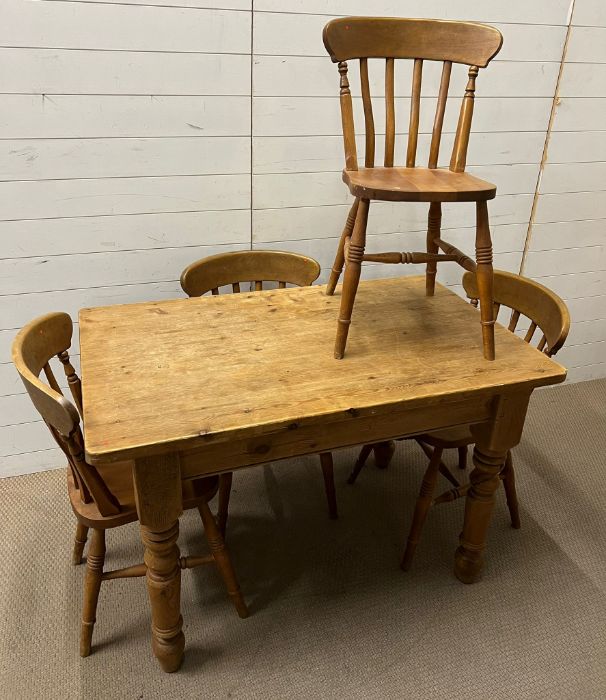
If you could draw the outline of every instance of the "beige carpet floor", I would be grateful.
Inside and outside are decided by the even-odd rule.
[[[340,517],[335,523],[326,518],[320,468],[314,457],[244,471],[235,475],[229,538],[233,559],[253,615],[241,621],[229,604],[215,570],[206,567],[183,573],[182,607],[187,648],[183,669],[172,676],[161,673],[150,653],[147,599],[143,579],[108,582],[102,587],[92,656],[83,660],[78,655],[78,629],[84,568],[69,564],[74,522],[67,500],[63,469],[0,481],[0,697],[5,698],[233,698],[244,699],[331,698],[601,699],[606,695],[606,380],[540,390],[533,398],[523,442],[515,453],[523,529],[511,530],[501,492],[492,523],[485,574],[479,585],[463,586],[452,575],[453,555],[462,518],[462,501],[436,508],[430,515],[412,572],[401,573],[398,562],[425,459],[413,442],[400,443],[392,466],[386,472],[369,465],[353,488],[344,484],[355,454],[352,449],[335,455]],[[113,567],[140,560],[141,551],[136,524],[108,534],[108,565]],[[182,518],[182,552],[200,551],[199,524],[194,512]]]

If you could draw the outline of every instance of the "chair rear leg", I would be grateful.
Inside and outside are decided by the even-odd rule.
[[[432,254],[436,254],[440,251],[438,247],[434,242],[435,239],[440,237],[442,211],[440,202],[431,202],[428,217],[428,224],[426,244],[426,252]],[[433,296],[435,291],[435,282],[437,271],[437,261],[427,262],[426,269],[426,296]]]
[[[85,579],[80,644],[80,656],[85,657],[90,654],[92,637],[96,616],[96,610],[102,578],[105,554],[105,531],[93,529],[87,557],[87,566]]]
[[[219,476],[219,486],[218,503],[217,524],[223,539],[225,539],[229,505],[233,476],[233,472],[228,472]]]
[[[423,478],[418,499],[416,504],[405,550],[401,563],[401,568],[406,571],[409,570],[416,550],[427,515],[431,506],[433,494],[435,490],[443,449],[438,447],[434,449],[427,469]]]
[[[504,467],[501,474],[502,478],[511,520],[511,524],[514,529],[520,529],[521,526],[519,512],[519,508],[515,484],[515,478],[512,460],[511,451],[508,451]]]
[[[232,600],[238,614],[242,618],[248,617],[249,612],[242,595],[230,557],[216,522],[207,503],[202,503],[198,509],[203,523],[205,534],[210,550],[218,569],[227,589],[228,594]]]
[[[330,519],[337,519],[338,515],[334,477],[334,471],[332,453],[328,452],[320,453],[321,468],[322,468],[325,491],[328,508],[329,516]]]
[[[361,264],[364,253],[369,204],[369,200],[360,200],[358,208],[354,227],[348,250],[347,263],[345,271],[334,353],[335,359],[342,359],[345,351],[353,307],[361,273]]]
[[[476,261],[477,265],[476,276],[479,296],[483,347],[484,357],[488,360],[495,360],[495,353],[494,324],[495,326],[493,299],[493,280],[492,247],[489,225],[487,204],[484,200],[476,203]]]
[[[357,460],[347,480],[348,485],[353,485],[357,478],[373,448],[372,444],[368,444],[363,446],[361,450]]]
[[[468,450],[467,446],[458,447],[458,468],[464,471],[467,467]]]
[[[332,296],[333,295],[341,274],[345,260],[344,251],[345,242],[347,238],[351,237],[358,209],[359,199],[356,198],[348,214],[345,226],[342,232],[339,242],[336,255],[327,285],[326,291],[326,295]]]
[[[72,559],[72,563],[79,566],[82,562],[82,558],[84,549],[87,539],[89,528],[78,521],[77,524]]]

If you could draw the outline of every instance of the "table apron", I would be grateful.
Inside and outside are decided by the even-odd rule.
[[[228,471],[293,457],[319,453],[351,446],[416,435],[433,430],[487,421],[494,417],[495,397],[486,396],[462,401],[396,410],[375,415],[352,416],[340,421],[298,426],[292,430],[288,428],[269,434],[250,438],[213,443],[180,453],[181,479],[187,479]]]

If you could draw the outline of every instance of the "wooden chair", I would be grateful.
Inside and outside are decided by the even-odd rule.
[[[386,263],[426,263],[426,294],[431,297],[434,293],[437,262],[454,260],[465,269],[476,274],[478,280],[484,355],[487,360],[494,360],[494,320],[492,314],[492,249],[486,201],[495,197],[497,187],[464,172],[472,119],[476,79],[480,67],[486,67],[502,46],[502,36],[496,28],[475,23],[418,19],[350,17],[330,21],[325,27],[323,37],[325,46],[333,62],[337,62],[340,75],[340,100],[345,156],[344,181],[355,198],[342,233],[326,293],[332,295],[346,262],[334,355],[338,359],[343,357],[363,261]],[[371,200],[430,203],[426,252],[365,254],[366,228]],[[440,238],[441,202],[476,202],[476,262]],[[442,61],[443,65],[427,168],[416,166],[423,61]],[[394,86],[394,59],[414,59],[409,127],[405,167],[394,167],[395,119]],[[468,65],[468,81],[461,107],[449,169],[437,168],[442,130],[453,62]],[[385,59],[385,147],[383,167],[375,167],[375,125],[370,91],[368,61],[379,58]],[[353,112],[347,61],[359,58],[365,129],[365,152],[364,167],[358,167]]]
[[[555,355],[565,343],[570,327],[570,316],[565,303],[553,292],[535,281],[505,271],[494,271],[494,314],[496,319],[501,306],[511,310],[508,328],[511,332],[515,331],[521,317],[526,317],[531,322],[524,336],[525,342],[531,343],[538,328],[541,333],[536,348],[549,356]],[[468,446],[475,442],[469,426],[462,426],[420,435],[415,438],[430,460],[422,482],[401,566],[405,570],[409,570],[430,506],[454,500],[465,495],[469,487],[469,483],[461,484],[441,459],[445,449],[458,449],[458,465],[463,471],[466,467]],[[509,451],[501,474],[512,524],[517,530],[520,526],[520,521],[512,456]],[[473,274],[466,272],[463,277],[463,286],[473,305],[477,307],[479,292],[477,281]],[[453,488],[434,499],[433,496],[439,472],[451,482]],[[372,446],[365,446],[350,478],[350,484],[354,482]]]
[[[89,656],[101,582],[113,579],[146,576],[146,563],[104,572],[105,531],[138,520],[132,481],[132,463],[126,462],[93,466],[85,461],[83,434],[80,427],[82,408],[82,394],[80,381],[70,361],[68,350],[71,346],[72,322],[67,313],[51,313],[34,320],[21,330],[13,343],[12,358],[31,399],[67,459],[68,465],[68,492],[72,508],[78,521],[72,563],[80,564],[89,528],[92,532],[87,558],[80,643],[80,656]],[[181,570],[212,562],[216,565],[239,616],[245,618],[248,614],[222,534],[207,504],[218,492],[218,477],[210,477],[183,482],[183,509],[198,508],[210,551],[210,555],[180,557]],[[63,367],[76,407],[63,394],[49,364],[55,355]],[[223,500],[219,521],[224,523],[228,501]],[[46,378],[46,383],[38,376],[43,372]]]
[[[254,291],[262,291],[264,282],[277,282],[279,288],[285,288],[287,283],[297,286],[310,286],[320,275],[320,266],[317,261],[309,257],[289,252],[264,250],[232,252],[210,256],[197,261],[188,266],[181,275],[181,287],[186,294],[191,297],[201,296],[210,291],[214,295],[218,295],[221,287],[231,287],[233,293],[240,293],[241,289],[240,285],[244,283],[254,284]],[[338,518],[332,454],[328,452],[319,454],[324,483],[329,515],[332,520]],[[232,473],[221,476],[221,489],[230,493]]]

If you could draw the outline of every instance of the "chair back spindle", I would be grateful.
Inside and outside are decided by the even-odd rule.
[[[207,257],[193,263],[184,270],[181,276],[181,287],[188,296],[193,297],[201,296],[209,291],[214,295],[219,293],[219,287],[231,286],[234,293],[240,293],[242,283],[254,283],[254,291],[262,291],[264,282],[277,282],[280,288],[284,288],[288,283],[298,286],[310,286],[320,275],[320,267],[316,260],[303,255],[280,251],[265,251],[257,250],[231,252]]]
[[[347,72],[347,60],[359,59],[361,87],[365,126],[365,168],[374,168],[375,152],[375,129],[368,73],[368,58],[385,58],[385,144],[384,167],[394,167],[395,121],[394,72],[395,59],[410,59],[414,61],[406,161],[406,168],[415,168],[420,124],[421,88],[424,61],[442,61],[443,65],[427,167],[434,170],[437,166],[452,67],[453,63],[469,65],[468,81],[461,105],[450,165],[450,171],[464,172],[474,107],[476,80],[480,68],[486,67],[502,46],[502,36],[496,28],[476,23],[434,20],[370,17],[347,17],[331,21],[325,26],[323,36],[325,46],[333,62],[338,63],[340,78],[340,98],[346,170],[358,170],[352,101]]]
[[[567,307],[560,297],[544,286],[532,280],[505,271],[495,270],[493,291],[494,303],[512,310],[508,330],[514,333],[521,316],[530,319],[530,325],[524,337],[525,342],[530,343],[538,327],[542,333],[536,348],[551,357],[563,346],[570,328],[570,317]],[[473,304],[478,298],[478,289],[475,274],[466,271],[462,280],[465,291]]]
[[[385,139],[385,144],[384,167],[393,167],[394,161],[395,139],[395,100],[394,77],[394,58],[386,58],[385,75],[385,112],[386,116]]]
[[[449,88],[452,65],[452,61],[444,61],[443,66],[440,84],[439,93],[432,134],[428,164],[428,168],[433,169],[437,167],[439,156],[439,151],[442,133],[446,104]]]
[[[416,156],[418,137],[420,113],[420,105],[423,61],[422,59],[414,59],[412,89],[409,128],[406,162],[406,168],[414,168]]]
[[[365,151],[365,167],[370,168],[374,167],[375,153],[375,131],[372,104],[370,93],[368,70],[368,58],[360,58],[360,68],[361,88],[365,121],[365,136],[366,140]]]

